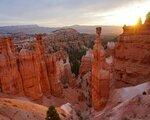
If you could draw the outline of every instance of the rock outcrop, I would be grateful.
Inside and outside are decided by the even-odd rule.
[[[150,19],[148,16],[144,24],[140,23],[135,26],[124,26],[123,29],[124,30],[122,34],[119,36],[117,46],[116,44],[114,59],[115,57],[114,68],[114,80],[116,80],[115,86],[118,88],[125,86],[131,86],[135,85],[148,81],[150,81],[150,24]]]
[[[80,81],[80,85],[85,96],[86,100],[85,100],[88,107],[92,107],[96,110],[102,110],[105,106],[108,100],[110,89],[110,81],[112,78],[112,68],[113,58],[111,53],[107,58],[105,55],[105,51],[101,43],[101,39],[100,36],[101,32],[101,28],[97,28],[96,31],[96,37],[95,44],[93,48],[93,50],[89,49],[86,54],[86,55],[82,57],[81,65],[80,67],[78,80]],[[113,45],[114,47],[114,44]]]
[[[87,107],[91,107],[91,103],[92,105],[91,100],[91,76],[92,78],[91,74],[92,66],[93,57],[93,53],[91,49],[90,49],[85,53],[87,54],[83,56],[81,61],[81,65],[79,71],[78,81],[80,81],[80,83],[79,83],[81,87],[83,94],[84,94],[85,102],[87,106]]]
[[[92,72],[91,87],[92,103],[93,108],[96,110],[102,110],[106,104],[109,96],[109,81],[110,77],[109,70],[105,69],[107,68],[107,66],[105,58],[105,52],[101,44],[100,33],[101,35],[101,28],[96,28],[96,37],[95,44],[93,50],[93,54],[94,56],[92,64]]]
[[[18,95],[24,95],[30,97],[34,99],[38,99],[44,95],[48,95],[52,94],[52,95],[60,97],[61,96],[63,92],[63,88],[62,79],[66,79],[66,83],[70,83],[73,79],[67,54],[66,53],[62,51],[51,54],[49,54],[45,52],[45,48],[43,44],[42,37],[41,35],[37,35],[36,39],[35,50],[30,51],[26,49],[22,49],[19,53],[15,52],[15,48],[12,42],[11,38],[3,38],[0,42],[0,87],[2,92],[4,93]]]
[[[87,54],[83,56],[81,60],[81,65],[79,71],[79,76],[82,77],[88,72],[91,71],[92,67],[93,53],[91,49],[90,49],[85,53]]]
[[[116,120],[133,119],[138,120],[136,119],[149,120],[150,118],[149,114],[150,108],[150,107],[148,107],[150,103],[150,82],[147,82],[136,86],[130,87],[125,87],[118,89],[113,90],[112,93],[109,98],[109,101],[112,101],[108,103],[104,110],[97,113],[94,113],[91,119],[94,120],[111,120],[109,119]]]
[[[14,47],[11,41],[11,38],[4,38],[4,39],[0,41],[0,75],[1,91],[6,93],[13,94],[22,94],[23,92],[23,88],[20,74],[18,70],[18,66],[16,60],[16,56],[14,56],[13,51],[14,51]]]

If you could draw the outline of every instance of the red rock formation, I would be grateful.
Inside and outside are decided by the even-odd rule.
[[[37,42],[36,43],[36,53],[38,57],[37,56],[37,61],[39,65],[38,67],[40,67],[39,70],[39,75],[41,84],[41,88],[44,94],[45,93],[50,92],[51,87],[50,89],[50,87],[48,75],[47,67],[45,62],[46,60],[44,59],[46,59],[44,55],[45,55],[44,52],[44,48],[42,42],[42,36],[41,35],[37,35],[36,38]]]
[[[92,67],[93,53],[91,49],[90,49],[85,53],[87,54],[83,56],[81,61],[81,65],[79,71],[78,81],[80,81],[79,83],[79,87],[80,85],[83,93],[80,94],[83,95],[84,93],[85,100],[85,104],[86,102],[87,107],[91,106],[91,75],[92,77],[91,73]]]
[[[85,53],[87,54],[83,56],[81,61],[81,65],[79,71],[79,76],[82,77],[88,72],[91,71],[92,67],[93,54],[91,49],[90,49]]]
[[[22,94],[23,90],[22,83],[20,75],[18,71],[18,67],[16,62],[16,58],[13,53],[13,48],[14,50],[13,44],[11,42],[11,38],[3,38],[0,42],[0,79],[2,92],[6,93],[15,94]]]
[[[24,93],[25,95],[34,99],[38,99],[38,98],[42,97],[43,93],[42,92],[40,81],[41,80],[39,75],[40,73],[40,67],[38,61],[37,62],[38,56],[36,54],[32,53],[23,53],[19,55],[18,64],[18,69],[21,75],[23,86]]]
[[[96,39],[95,44],[93,49],[93,53],[94,57],[92,67],[92,74],[91,87],[92,91],[91,89],[92,100],[92,104],[95,110],[99,110],[103,109],[108,99],[109,93],[109,71],[105,69],[106,65],[105,60],[104,50],[101,44],[100,33],[101,35],[101,28],[97,28],[96,31]]]
[[[117,86],[115,87],[129,86],[136,85],[142,83],[146,81],[150,81],[150,27],[149,25],[150,17],[148,21],[148,18],[144,24],[140,24],[136,26],[124,26],[124,30],[123,34],[120,35],[118,39],[118,42],[115,49],[115,53],[114,58],[115,56],[114,69],[114,78],[116,81],[115,85]]]
[[[63,76],[64,74],[63,78],[65,78],[69,85],[72,87],[75,85],[75,78],[71,71],[71,67],[69,62],[69,58],[65,61],[64,66],[64,72]]]
[[[52,95],[60,97],[61,96],[63,92],[62,85],[62,79],[66,78],[69,84],[73,79],[68,58],[64,52],[63,51],[51,54],[46,54],[45,52],[41,35],[37,35],[36,40],[36,42],[35,51],[29,51],[24,49],[23,48],[19,54],[14,51],[14,47],[12,43],[10,38],[4,39],[1,40],[0,45],[0,87],[2,92],[12,94],[17,94],[15,95],[21,94],[30,97],[34,99],[38,99],[42,97],[43,95],[47,95],[52,94]]]
[[[57,61],[55,56],[47,56],[46,61],[47,70],[50,86],[51,94],[57,96],[61,96],[62,92],[62,87],[60,77],[61,79],[61,75],[59,67],[60,69],[60,65]]]

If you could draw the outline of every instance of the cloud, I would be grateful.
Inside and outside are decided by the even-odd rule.
[[[38,24],[46,26],[51,26],[53,25],[58,26],[76,24],[84,24],[89,23],[89,20],[91,20],[91,24],[94,18],[98,18],[94,15],[97,13],[102,14],[101,18],[104,18],[103,13],[108,12],[118,8],[124,6],[135,3],[136,2],[140,0],[91,0],[1,0],[0,7],[0,13],[1,11],[0,20],[0,25],[11,24]]]

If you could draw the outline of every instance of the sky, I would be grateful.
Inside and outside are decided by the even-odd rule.
[[[142,17],[143,22],[144,21],[146,13],[150,11],[150,0],[0,0],[0,26],[19,25],[25,25],[36,24],[42,26],[52,27],[76,25],[111,25],[120,26],[125,25],[123,24],[130,25],[135,24],[138,17]]]

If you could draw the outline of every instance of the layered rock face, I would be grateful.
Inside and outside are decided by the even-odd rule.
[[[41,88],[39,72],[40,68],[38,62],[37,64],[37,60],[38,56],[34,54],[30,53],[27,54],[21,54],[17,60],[19,74],[20,74],[23,87],[22,86],[23,90],[23,91],[25,95],[31,97],[35,99],[40,98],[43,94]],[[2,92],[6,93],[5,92],[4,89]],[[4,86],[3,84],[2,86]]]
[[[147,18],[144,24],[139,23],[137,26],[124,26],[124,32],[119,36],[118,41],[118,42],[115,49],[115,53],[114,58],[115,56],[114,69],[114,80],[116,80],[116,84],[115,82],[116,87],[130,86],[135,85],[148,81],[150,81],[150,25],[149,27],[150,22],[150,18],[147,17]]]
[[[0,58],[1,56],[0,63],[0,75],[1,91],[3,91],[7,93],[14,94],[22,94],[23,90],[22,84],[21,77],[19,73],[17,64],[16,60],[16,56],[14,56],[13,52],[14,48],[10,38],[6,38],[0,41]]]
[[[51,95],[57,96],[61,96],[63,92],[62,85],[62,79],[63,79],[65,75],[68,83],[73,79],[71,72],[70,65],[68,62],[68,58],[67,55],[63,51],[51,54],[46,54],[44,48],[41,35],[37,35],[36,40],[35,50],[33,51],[28,51],[24,49],[23,49],[18,53],[15,52],[15,48],[13,44],[12,43],[11,38],[3,38],[0,42],[0,87],[2,92],[4,93],[18,95],[23,95],[28,96],[34,99],[38,99],[44,95],[53,94]],[[67,63],[65,62],[60,62],[63,61],[67,61]]]

